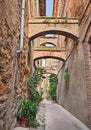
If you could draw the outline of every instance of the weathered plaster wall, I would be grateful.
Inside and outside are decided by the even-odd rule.
[[[85,123],[87,122],[87,99],[86,88],[85,71],[85,65],[83,52],[83,48],[82,44],[77,44],[79,45],[75,46],[74,50],[73,50],[71,55],[70,56],[67,60],[65,64],[61,70],[59,71],[58,76],[59,81],[58,84],[58,91],[57,89],[59,103],[62,105],[69,111],[78,118]],[[66,84],[66,82],[64,78],[63,79],[63,75],[64,71],[68,68],[69,76],[69,84]]]
[[[90,25],[87,31],[86,37],[85,37],[83,46],[84,48],[84,52],[85,62],[85,66],[86,80],[86,84],[87,98],[88,102],[87,100],[88,106],[88,125],[91,129],[91,50],[90,52],[91,38],[90,40],[91,36],[91,25]]]

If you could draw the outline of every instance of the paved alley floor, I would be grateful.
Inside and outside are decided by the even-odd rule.
[[[30,128],[24,128],[18,127],[13,130],[91,130],[89,129],[80,121],[67,111],[62,107],[59,105],[55,103],[50,102],[52,101],[43,100],[40,105],[40,109],[38,114],[37,117],[41,124],[42,126],[43,124],[43,122],[42,124],[41,120],[44,122],[44,126],[45,127],[36,128],[38,129]]]
[[[45,123],[45,130],[89,130],[82,122],[77,119],[71,114],[62,107],[61,106],[57,104],[53,104],[53,103],[49,101],[48,100],[46,104],[46,108]]]
[[[13,130],[29,130],[29,128],[17,127]]]

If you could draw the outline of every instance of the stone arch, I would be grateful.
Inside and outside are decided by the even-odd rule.
[[[45,43],[41,43],[40,46],[47,44],[47,43],[53,45],[55,47],[56,47],[55,43],[47,42],[43,42]]]
[[[54,56],[40,56],[42,57],[38,57],[34,59],[34,63],[33,63],[35,67],[35,63],[37,60],[44,59],[49,59],[47,58],[56,59],[62,61],[64,64],[65,61],[66,60],[60,57]]]
[[[40,56],[42,57],[38,57],[33,60],[35,61],[43,58],[44,59],[48,58],[57,59],[62,61],[65,62],[65,59],[61,58],[62,57],[50,56]]]
[[[70,38],[76,41],[78,40],[78,37],[77,36],[72,34],[68,32],[62,31],[60,29],[58,30],[49,30],[40,32],[39,30],[39,32],[34,34],[35,35],[30,35],[29,40],[30,38],[30,41],[40,36],[42,36],[48,34],[56,34],[65,36]]]
[[[57,37],[54,36],[52,37],[41,36],[39,39],[41,39],[39,41],[39,45],[43,43],[47,43],[45,42],[51,43],[57,46]]]
[[[49,57],[57,57],[55,58],[59,57],[59,60],[61,58],[62,59],[66,59],[65,51],[58,51],[54,50],[52,51],[46,50],[46,54],[45,51],[39,50],[35,50],[35,52],[33,56],[33,60],[34,59],[41,57],[46,57],[44,58]]]

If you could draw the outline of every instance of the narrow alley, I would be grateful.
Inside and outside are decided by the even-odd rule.
[[[0,0],[0,130],[91,130],[91,0]]]
[[[41,117],[44,118],[44,125],[40,125],[42,126],[36,129],[32,128],[26,128],[18,127],[13,130],[91,130],[85,126],[81,121],[76,118],[61,106],[56,103],[52,103],[52,101],[49,101],[45,99],[41,102],[43,103],[40,103],[40,107],[42,107],[42,109],[45,108],[44,111],[44,115],[42,111],[42,113],[40,113],[40,117],[41,115],[45,117]]]

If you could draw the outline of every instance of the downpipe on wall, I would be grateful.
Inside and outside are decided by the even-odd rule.
[[[22,52],[23,48],[23,44],[24,32],[24,20],[25,8],[25,0],[22,0],[22,4],[21,13],[21,17],[20,30],[20,46],[18,51],[17,49],[17,53],[18,53]]]

